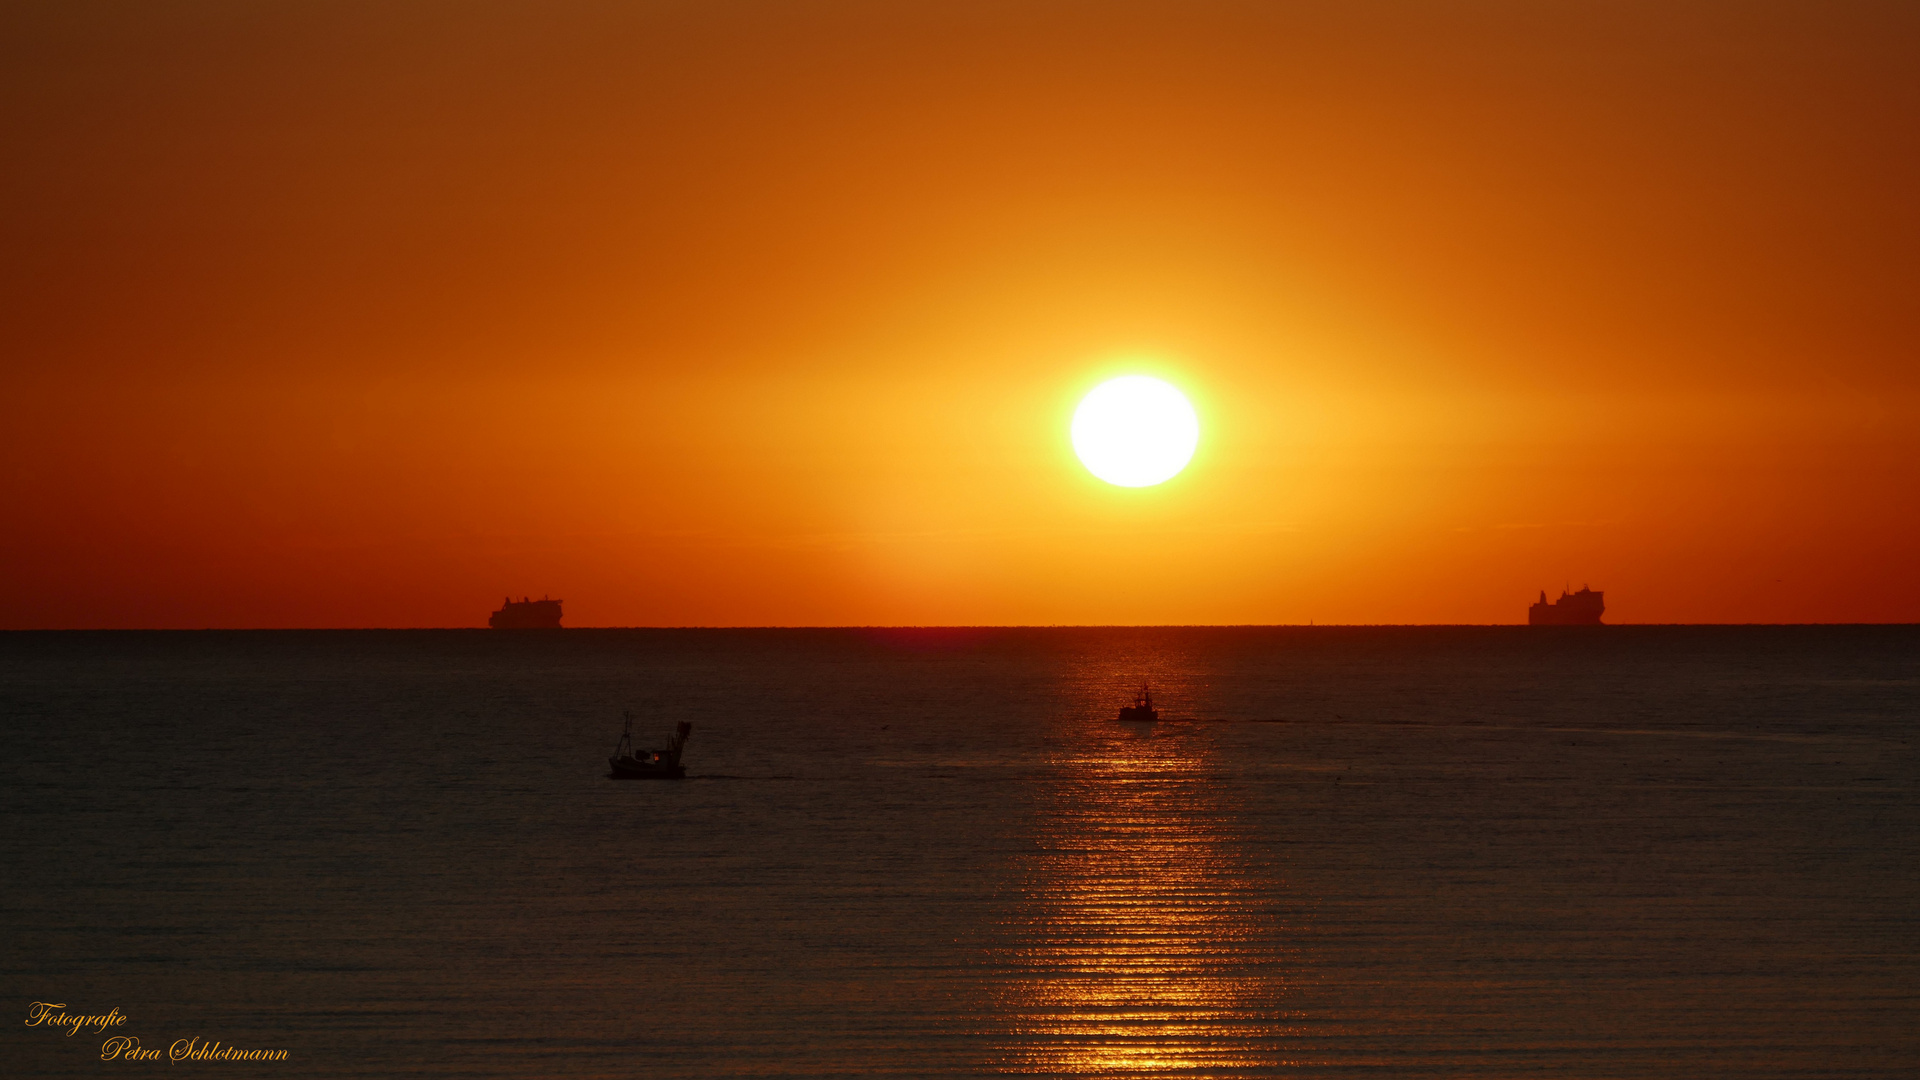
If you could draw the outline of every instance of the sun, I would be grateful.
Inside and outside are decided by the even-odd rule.
[[[1075,411],[1071,426],[1071,438],[1077,456],[1093,475],[1115,486],[1144,487],[1160,484],[1181,472],[1191,459],[1198,441],[1199,427],[1195,411],[1178,389],[1160,379],[1132,374],[1110,380],[1090,391]]]

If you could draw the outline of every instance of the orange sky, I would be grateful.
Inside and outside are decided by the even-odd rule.
[[[0,265],[2,627],[479,626],[504,593],[564,596],[570,625],[1423,622],[1520,622],[1538,589],[1606,588],[1611,622],[1920,621],[1920,9],[1909,4],[553,3],[73,3],[0,11],[4,245]],[[1189,470],[1158,489],[1108,488],[1073,460],[1066,424],[1080,393],[1127,370],[1158,374],[1190,393],[1203,437]]]

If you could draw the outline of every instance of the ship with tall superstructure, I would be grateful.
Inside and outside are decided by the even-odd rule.
[[[498,629],[561,629],[562,601],[544,598],[536,602],[525,597],[517,602],[508,597],[503,600],[503,607],[489,617],[489,626]]]
[[[1584,585],[1577,593],[1564,590],[1558,599],[1549,604],[1543,589],[1540,593],[1539,600],[1530,607],[1528,620],[1530,626],[1599,626],[1604,609],[1603,592],[1591,590]]]

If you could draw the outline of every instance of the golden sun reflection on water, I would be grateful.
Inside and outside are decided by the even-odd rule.
[[[1047,823],[1026,881],[1022,952],[1003,1007],[1015,1024],[998,1068],[1017,1073],[1222,1075],[1286,1066],[1282,1044],[1297,1035],[1285,1003],[1290,947],[1271,898],[1261,896],[1209,776],[1195,725],[1172,724],[1129,730],[1110,722],[1083,731],[1081,744],[1064,751],[1042,820]]]

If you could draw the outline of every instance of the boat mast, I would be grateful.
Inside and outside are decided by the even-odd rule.
[[[630,710],[623,711],[624,727],[623,733],[615,752],[615,757],[633,757],[633,752],[631,738],[633,722],[633,716]]]

